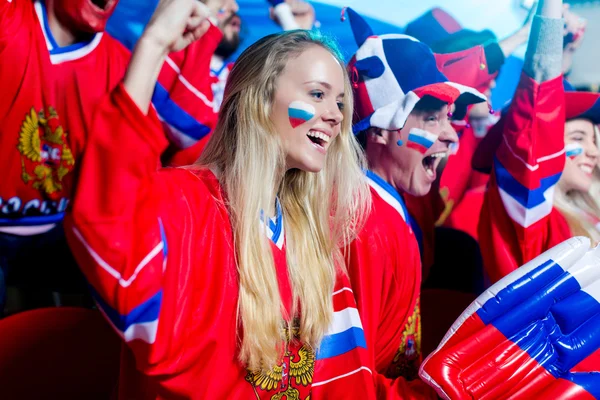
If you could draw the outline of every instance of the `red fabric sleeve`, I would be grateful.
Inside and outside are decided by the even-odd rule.
[[[493,283],[549,248],[569,237],[570,233],[564,221],[553,207],[553,192],[562,172],[565,160],[564,149],[564,96],[561,76],[540,84],[523,74],[504,124],[502,140],[496,152],[489,188],[486,194],[480,220],[479,238],[486,269]]]
[[[158,83],[168,94],[162,93],[166,98],[161,98],[155,93],[153,102],[162,121],[168,137],[172,145],[167,158],[163,158],[164,165],[175,166],[188,165],[194,163],[198,158],[216,124],[217,118],[217,109],[213,103],[212,80],[210,73],[210,63],[215,50],[222,37],[220,30],[212,24],[207,33],[199,40],[181,51],[170,54],[163,67],[159,76]]]
[[[167,144],[160,123],[151,108],[148,116],[143,114],[129,96],[123,86],[119,85],[98,107],[82,159],[78,187],[71,210],[65,219],[65,231],[74,255],[90,284],[100,308],[117,331],[135,354],[138,368],[148,374],[162,374],[173,371],[170,362],[178,358],[182,341],[173,339],[177,335],[182,336],[185,330],[182,321],[175,330],[175,321],[186,319],[181,316],[187,310],[182,304],[187,298],[182,294],[173,300],[174,295],[163,290],[166,282],[180,275],[186,279],[188,265],[182,260],[167,264],[167,254],[181,247],[179,243],[193,235],[180,232],[189,220],[190,208],[184,206],[186,195],[181,189],[185,186],[178,177],[190,175],[187,171],[177,170],[158,171],[159,156]],[[169,314],[161,313],[164,303]],[[195,197],[195,206],[201,206]]]
[[[350,279],[360,313],[368,348],[373,359],[372,371],[377,397],[383,399],[436,399],[435,392],[417,377],[420,363],[420,318],[418,304],[420,288],[420,256],[416,241],[409,228],[398,213],[376,196],[372,212],[358,239],[352,242],[349,249],[348,268]]]

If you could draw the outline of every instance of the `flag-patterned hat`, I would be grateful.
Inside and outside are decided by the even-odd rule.
[[[355,39],[359,48],[349,63],[348,68],[352,82],[355,99],[355,115],[353,131],[357,133],[371,127],[376,127],[388,130],[397,130],[403,127],[410,113],[418,101],[425,96],[431,96],[449,104],[457,103],[457,107],[486,101],[486,97],[475,89],[451,82],[438,70],[434,56],[429,47],[410,36],[399,34],[374,35],[367,22],[352,9],[346,8]]]

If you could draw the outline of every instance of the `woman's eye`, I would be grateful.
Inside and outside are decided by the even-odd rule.
[[[427,121],[425,122],[436,122],[437,120],[437,116],[433,115],[429,116],[427,116],[425,120]]]
[[[341,111],[345,110],[344,109],[344,103],[342,102],[337,102],[338,109]]]
[[[324,93],[320,91],[314,91],[310,93],[311,96],[315,98],[320,100],[323,99],[324,95]]]

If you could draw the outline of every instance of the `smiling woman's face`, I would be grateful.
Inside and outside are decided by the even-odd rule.
[[[286,159],[286,167],[290,169],[295,168],[311,172],[318,172],[324,167],[328,149],[340,132],[343,118],[342,110],[344,103],[344,75],[342,67],[332,54],[320,46],[314,45],[303,51],[298,57],[290,59],[277,81],[271,118],[277,133],[280,137]]]
[[[577,190],[585,192],[589,190],[593,180],[593,170],[598,167],[599,154],[593,123],[585,119],[575,119],[566,122],[565,127],[565,146],[567,158],[563,174],[561,178],[561,182],[567,190]]]

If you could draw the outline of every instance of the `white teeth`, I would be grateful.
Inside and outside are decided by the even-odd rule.
[[[443,158],[447,156],[448,154],[448,152],[437,152],[439,153],[434,153],[430,155],[429,156],[429,157],[436,158]]]
[[[323,140],[326,143],[328,143],[330,139],[331,138],[327,135],[323,133],[318,131],[310,130],[307,135],[310,136]]]
[[[425,170],[427,174],[431,177],[435,176],[434,175],[434,172],[432,168],[426,167]]]
[[[579,168],[586,173],[591,174],[593,171],[593,167],[586,165],[580,165]]]

